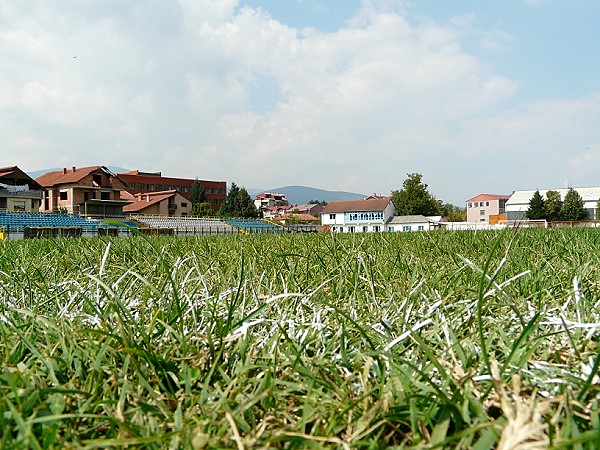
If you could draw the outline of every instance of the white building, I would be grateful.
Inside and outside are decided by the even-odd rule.
[[[428,231],[439,227],[439,223],[441,219],[441,216],[429,217],[418,215],[409,215],[405,216],[394,216],[387,225],[387,231],[392,232]]]
[[[373,196],[362,200],[342,201],[332,201],[326,206],[321,213],[321,226],[328,227],[333,232],[381,232],[386,231],[386,224],[391,220],[395,213],[395,207],[392,202],[391,197]]]
[[[507,220],[521,220],[525,219],[525,214],[528,210],[530,201],[536,190],[524,190],[520,191],[515,191],[506,202],[505,208],[506,210]],[[584,208],[588,214],[587,218],[591,220],[599,218],[599,212],[595,210],[600,197],[600,187],[588,187],[586,188],[572,188],[582,197],[584,204]],[[538,190],[544,199],[546,199],[546,195],[549,190],[557,191],[560,195],[562,201],[564,201],[565,196],[569,189],[561,188],[563,189],[552,189]]]

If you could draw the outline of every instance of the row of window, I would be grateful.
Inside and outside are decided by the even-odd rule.
[[[409,225],[402,225],[402,232],[408,232],[412,231],[412,227]],[[344,227],[332,227],[332,232],[344,232]],[[349,226],[346,231],[349,233],[354,233],[357,229],[353,226]],[[381,232],[381,227],[377,225],[373,227],[373,232]],[[418,225],[417,228],[418,231],[425,231],[425,225]],[[362,232],[369,232],[368,226],[362,226]],[[389,226],[387,230],[390,232],[395,232],[394,226]]]
[[[162,191],[175,190],[186,193],[190,191],[189,186],[173,185],[152,184],[128,182],[128,187],[132,189],[152,191]],[[208,188],[204,190],[206,194],[225,195],[225,189],[221,188]]]
[[[469,208],[474,207],[483,207],[485,203],[485,206],[490,206],[489,201],[484,202],[468,202],[468,206]]]

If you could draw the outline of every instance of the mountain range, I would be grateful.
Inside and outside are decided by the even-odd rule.
[[[257,195],[263,192],[279,193],[284,195],[290,204],[303,204],[313,200],[323,201],[328,202],[342,200],[353,200],[362,199],[368,196],[364,195],[364,194],[340,191],[332,191],[303,186],[284,186],[286,187],[281,187],[264,190],[256,189],[247,189],[250,196],[254,198]]]

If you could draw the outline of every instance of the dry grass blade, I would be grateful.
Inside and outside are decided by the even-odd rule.
[[[521,378],[517,375],[512,376],[512,396],[514,400],[514,407],[500,379],[498,366],[495,360],[492,364],[492,382],[499,397],[502,410],[508,422],[504,428],[497,449],[501,450],[540,450],[549,448],[549,439],[547,435],[547,425],[542,422],[542,417],[545,410],[545,405],[535,402],[534,396],[526,400],[521,395]]]

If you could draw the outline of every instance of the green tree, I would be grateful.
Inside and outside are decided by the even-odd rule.
[[[190,192],[190,201],[193,206],[197,204],[207,202],[207,200],[204,189],[202,188],[200,183],[197,176],[191,187]]]
[[[418,173],[407,174],[407,178],[403,181],[403,188],[399,191],[392,191],[392,201],[394,204],[398,215],[422,215],[427,216],[440,215],[441,211],[440,204],[427,190],[427,184],[422,182],[422,174]]]
[[[231,217],[254,218],[259,217],[259,213],[252,199],[245,188],[239,188],[233,181],[225,201],[222,205],[219,211],[219,214],[226,217]]]
[[[200,202],[202,203],[197,203],[193,204],[192,211],[192,216],[197,217],[210,217],[215,215],[215,211],[211,208],[210,203],[206,202]]]
[[[587,216],[587,212],[584,207],[584,203],[582,198],[578,192],[572,188],[569,189],[565,196],[561,211],[562,220],[573,221],[584,220]]]
[[[545,202],[542,196],[537,189],[530,201],[528,209],[525,214],[526,218],[532,220],[536,220],[545,219],[547,212],[545,206]]]
[[[467,217],[466,208],[461,208],[452,204],[448,203],[443,203],[441,200],[439,201],[441,212],[442,217],[446,218],[450,222],[465,222]]]
[[[556,221],[561,220],[562,200],[559,192],[550,190],[546,194],[545,207],[546,213],[545,218],[550,221]]]

